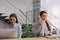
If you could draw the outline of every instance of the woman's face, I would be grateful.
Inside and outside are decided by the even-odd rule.
[[[16,22],[16,18],[14,17],[10,17],[9,20],[11,24],[15,24]]]
[[[41,19],[45,21],[47,20],[47,15],[48,14],[44,13],[41,15]]]

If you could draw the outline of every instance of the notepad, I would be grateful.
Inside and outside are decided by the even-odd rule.
[[[57,38],[57,35],[53,35],[51,36],[46,36],[46,38]]]

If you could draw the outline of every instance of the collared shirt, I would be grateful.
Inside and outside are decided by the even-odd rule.
[[[18,23],[13,24],[15,25],[10,24],[9,23],[8,28],[11,28],[16,29],[18,34],[17,34],[19,39],[20,37],[21,39],[22,31],[22,26]]]

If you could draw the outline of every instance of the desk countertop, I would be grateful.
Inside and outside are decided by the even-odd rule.
[[[51,39],[40,37],[42,38],[27,38],[15,39],[0,39],[1,40],[60,40],[60,38]]]

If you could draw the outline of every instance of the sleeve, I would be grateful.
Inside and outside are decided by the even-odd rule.
[[[18,28],[18,38],[21,38],[22,32],[22,27],[19,23]]]
[[[35,35],[39,34],[40,30],[41,32],[41,27],[39,27],[38,23],[36,23],[33,25],[32,32],[33,36],[37,36]]]

